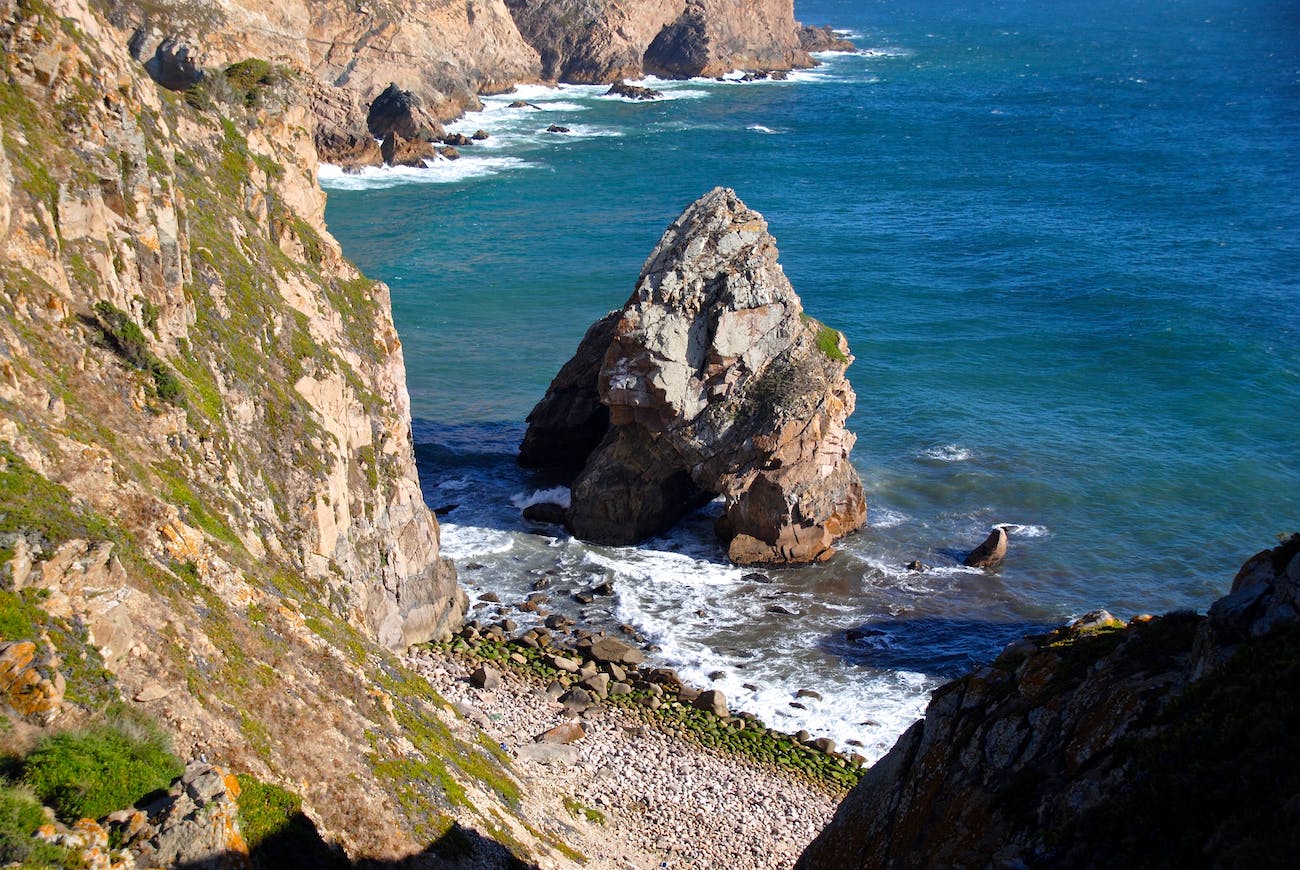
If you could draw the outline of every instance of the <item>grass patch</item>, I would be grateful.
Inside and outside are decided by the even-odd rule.
[[[84,817],[99,818],[117,809],[128,807],[155,790],[164,789],[183,771],[182,762],[171,752],[169,739],[152,723],[119,709],[109,723],[88,730],[63,732],[46,737],[22,760],[21,779],[41,801],[52,807],[61,819],[70,823]]]
[[[596,824],[605,825],[607,820],[605,816],[601,811],[586,806],[577,800],[566,796],[562,802],[565,809],[575,818],[584,818],[589,822]]]
[[[52,482],[36,471],[17,455],[8,444],[0,442],[0,533],[32,533],[48,542],[59,542],[76,538],[92,540],[114,539],[110,525],[93,511],[78,504],[66,488]]]
[[[800,314],[801,321],[815,329],[815,340],[818,350],[826,357],[837,362],[848,362],[849,358],[840,347],[841,333],[806,314]]]
[[[71,850],[35,839],[35,832],[46,821],[41,803],[25,787],[2,784],[0,788],[0,865],[20,868],[81,867],[80,861]]]
[[[258,780],[250,775],[242,774],[237,776],[240,792],[237,801],[241,832],[250,850],[256,849],[272,837],[283,835],[291,829],[297,816],[301,815],[302,800],[299,796],[279,786]]]

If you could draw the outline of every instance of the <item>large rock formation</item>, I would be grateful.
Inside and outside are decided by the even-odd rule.
[[[164,37],[184,45],[202,67],[221,67],[253,56],[298,67],[320,82],[358,92],[367,104],[392,83],[417,95],[438,118],[447,119],[478,103],[477,94],[507,90],[516,82],[536,79],[540,65],[535,51],[524,42],[502,0],[410,0],[401,4],[388,2],[358,3],[345,0],[223,0],[212,3],[140,3],[129,0],[110,0],[114,22],[124,29],[142,29],[145,35],[137,39],[138,50],[153,53],[155,44]]]
[[[523,36],[540,55],[542,76],[547,80],[580,83],[605,83],[644,75],[643,60],[646,49],[662,29],[680,15],[685,6],[685,0],[650,0],[644,3],[625,0],[504,0]]]
[[[843,335],[808,317],[778,263],[775,243],[760,215],[743,204],[732,190],[718,188],[701,197],[673,223],[645,264],[635,291],[622,309],[594,325],[530,417],[521,458],[523,465],[583,465],[573,485],[568,524],[576,536],[601,543],[628,544],[668,529],[688,510],[720,494],[727,504],[718,529],[729,542],[730,558],[741,563],[798,563],[829,557],[834,540],[865,522],[865,504],[861,484],[847,457],[855,439],[844,427],[856,399],[844,373],[851,360]]]
[[[1300,534],[1248,561],[1225,596],[1203,618],[1189,612],[1137,618],[1126,627],[1102,613],[1050,634],[1011,644],[992,664],[937,690],[926,713],[847,796],[833,820],[801,856],[800,869],[961,866],[1287,866],[1293,858],[1300,830],[1300,763]]]
[[[720,75],[733,70],[784,70],[815,65],[800,44],[800,29],[793,17],[792,0],[650,0],[644,3],[627,0],[505,0],[524,38],[539,52],[545,79],[593,83],[613,82],[650,73],[677,78]]]
[[[815,62],[800,45],[800,27],[793,18],[793,0],[768,0],[764,2],[749,0],[688,0],[680,16],[658,34],[644,53],[645,72],[668,77],[719,76],[736,69],[772,71],[814,66]]]
[[[256,57],[290,71],[313,116],[314,137],[322,160],[353,168],[385,162],[376,142],[390,133],[366,131],[375,101],[391,103],[392,91],[420,109],[417,127],[428,130],[479,105],[479,95],[508,91],[514,84],[542,79],[578,82],[614,82],[652,72],[674,76],[715,75],[738,68],[772,70],[815,65],[802,47],[790,0],[473,0],[413,0],[408,3],[281,0],[220,0],[214,3],[140,3],[129,0],[108,0],[104,3],[115,26],[131,33],[130,50],[164,87],[183,91],[210,74]],[[397,130],[400,140],[424,141],[432,137]],[[408,163],[420,162],[408,145]]]

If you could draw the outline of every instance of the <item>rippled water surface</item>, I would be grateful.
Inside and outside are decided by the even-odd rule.
[[[522,595],[543,575],[558,606],[570,591],[612,578],[617,594],[582,609],[599,624],[632,624],[663,648],[658,657],[779,725],[861,742],[874,757],[923,709],[928,690],[1020,636],[1102,605],[1122,615],[1208,605],[1245,558],[1300,522],[1300,287],[1300,17],[1283,2],[950,2],[797,2],[799,19],[850,29],[863,53],[823,56],[824,65],[783,82],[661,82],[668,99],[634,104],[590,87],[534,88],[494,99],[453,128],[492,136],[427,172],[323,173],[331,228],[365,272],[389,282],[404,343],[426,499],[446,512],[443,540],[468,589]],[[659,234],[690,201],[714,185],[730,185],[770,222],[786,270],[809,312],[846,332],[854,353],[856,463],[869,490],[869,524],[829,564],[753,577],[724,563],[706,511],[666,538],[628,549],[591,547],[521,519],[519,508],[561,482],[518,470],[513,463],[525,416],[592,320],[623,303]],[[960,558],[995,524],[1011,524],[1008,564],[991,576],[960,568]],[[791,705],[798,688],[814,689],[824,697]],[[914,558],[934,567],[918,574],[902,567]]]

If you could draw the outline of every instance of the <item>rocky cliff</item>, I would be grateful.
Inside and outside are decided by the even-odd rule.
[[[520,458],[524,465],[582,465],[573,485],[567,523],[578,538],[625,545],[666,530],[690,509],[721,494],[726,502],[719,528],[734,562],[782,564],[824,559],[831,554],[833,540],[865,522],[865,502],[860,482],[847,457],[855,439],[844,427],[856,399],[844,373],[851,361],[843,335],[808,317],[778,262],[775,243],[762,218],[728,189],[717,188],[700,198],[671,225],[644,266],[636,288],[623,308],[594,325],[531,415]]]
[[[136,41],[137,54],[151,54],[164,37],[186,46],[198,67],[222,67],[254,56],[300,69],[324,84],[357,94],[366,106],[391,83],[416,94],[439,119],[449,119],[478,104],[478,94],[507,90],[517,81],[534,80],[538,74],[538,56],[523,40],[502,0],[412,0],[400,3],[385,0],[357,3],[344,0],[219,0],[213,3],[173,2],[141,3],[130,0],[109,0],[110,14],[118,28],[144,31]]]
[[[168,551],[170,527],[187,548],[279,564],[320,582],[337,607],[388,645],[399,647],[446,632],[459,618],[454,571],[438,554],[437,526],[422,501],[414,469],[403,361],[384,286],[364,279],[342,256],[323,225],[324,198],[315,181],[308,115],[300,106],[258,116],[235,104],[204,112],[154,86],[126,54],[123,38],[73,3],[50,8],[79,23],[48,32],[39,5],[9,3],[7,7],[4,136],[7,167],[0,177],[5,309],[0,324],[4,373],[0,393],[5,412],[0,435],[22,461],[125,527],[147,547]]]
[[[1300,843],[1300,649],[1300,534],[1246,562],[1226,595],[1204,617],[1189,613],[1137,618],[1126,626],[1101,611],[1053,633],[1011,644],[992,664],[937,690],[923,720],[914,725],[846,798],[833,820],[801,856],[800,868],[977,866],[1038,867],[1153,866],[1287,866]]]
[[[391,320],[387,287],[359,275],[324,228],[309,110],[299,103],[301,72],[250,58],[219,73],[222,87],[179,93],[157,86],[127,48],[132,36],[81,0],[0,0],[0,547],[0,631],[4,705],[20,722],[0,729],[7,753],[33,727],[76,726],[127,708],[158,719],[185,759],[205,757],[300,791],[314,823],[352,856],[393,857],[416,851],[479,813],[519,842],[550,842],[517,824],[518,787],[499,748],[476,740],[445,703],[388,650],[446,635],[460,623],[464,602],[451,565],[439,556],[438,525],[422,501],[414,466],[402,349]]]
[[[578,82],[610,82],[651,73],[675,78],[720,75],[735,70],[784,70],[815,65],[800,43],[800,27],[794,19],[791,0],[574,0],[505,0],[521,32],[540,56],[545,79]]]

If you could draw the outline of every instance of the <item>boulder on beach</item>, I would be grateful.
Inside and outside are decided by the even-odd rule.
[[[480,665],[477,669],[472,672],[470,676],[470,683],[477,688],[489,690],[494,689],[499,687],[501,683],[501,674],[497,671],[485,665]]]
[[[617,639],[608,637],[602,637],[595,640],[591,645],[589,653],[592,660],[603,663],[613,663],[623,665],[638,665],[644,661],[644,655],[634,647]]]
[[[712,714],[719,718],[725,718],[730,716],[725,696],[721,690],[712,689],[701,692],[694,702],[696,708]]]
[[[580,721],[575,720],[555,726],[536,736],[533,740],[538,743],[561,744],[573,744],[587,735]]]
[[[964,565],[968,567],[984,569],[990,569],[998,567],[1004,560],[1007,552],[1008,542],[1008,536],[1006,530],[1001,527],[995,527],[987,538],[966,557]]]
[[[595,323],[531,415],[519,461],[526,466],[558,465],[582,467],[574,481],[567,524],[576,537],[597,543],[626,546],[667,530],[688,511],[720,495],[726,507],[716,527],[737,564],[798,564],[829,558],[835,539],[862,526],[867,516],[862,485],[848,458],[855,437],[844,427],[856,399],[844,373],[853,359],[842,334],[808,317],[779,264],[776,246],[763,218],[728,189],[715,188],[689,207],[669,228],[645,264],[634,292],[622,309]]]

